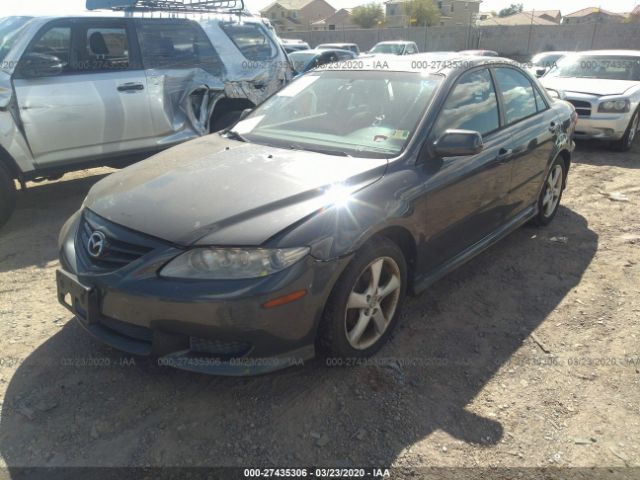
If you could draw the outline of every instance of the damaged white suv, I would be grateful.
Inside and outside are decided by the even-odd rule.
[[[150,0],[88,0],[88,7],[101,5],[126,11],[102,16],[60,17],[9,17],[0,19],[0,225],[6,222],[15,206],[16,180],[24,187],[26,182],[58,178],[66,172],[94,166],[127,164],[186,140],[222,129],[235,121],[245,109],[252,108],[277,91],[291,79],[292,70],[275,34],[263,20],[243,12],[174,14],[166,18],[149,18],[132,14],[138,3],[150,5]],[[162,1],[163,5],[181,3]],[[198,2],[212,4],[230,2]]]

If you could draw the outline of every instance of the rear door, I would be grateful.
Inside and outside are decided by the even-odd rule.
[[[42,167],[143,150],[153,145],[153,132],[149,120],[149,106],[146,91],[146,81],[137,51],[135,38],[126,19],[87,19],[60,20],[50,23],[38,33],[24,54],[16,73],[14,82],[20,114],[29,144],[37,164]],[[61,68],[36,70],[27,65],[35,58],[59,58]]]
[[[503,109],[505,130],[507,134],[507,140],[504,147],[508,154],[504,156],[504,161],[510,165],[511,179],[507,217],[512,217],[536,202],[545,172],[560,130],[560,123],[555,114],[549,107],[537,88],[526,75],[514,68],[506,66],[493,69]]]
[[[224,66],[218,54],[200,25],[193,21],[181,19],[162,20],[158,19],[136,19],[136,28],[149,88],[148,92],[150,100],[152,125],[155,133],[158,137],[164,137],[163,143],[173,143],[208,133],[209,107],[214,92],[224,90],[224,84],[220,79],[224,71]]]

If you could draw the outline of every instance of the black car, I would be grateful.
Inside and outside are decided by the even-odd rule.
[[[292,63],[295,74],[303,74],[315,68],[339,61],[350,60],[356,58],[356,54],[349,50],[331,49],[314,49],[294,52],[290,53],[289,57]]]
[[[415,294],[528,221],[545,226],[555,217],[570,167],[576,114],[571,104],[550,98],[534,77],[508,61],[453,57],[448,62],[419,62],[419,57],[364,58],[357,69],[340,64],[301,76],[227,130],[183,144],[101,180],[91,190],[81,209],[64,224],[59,241],[61,268],[57,274],[59,298],[90,333],[109,345],[138,355],[158,355],[164,364],[197,371],[224,374],[255,374],[302,362],[318,353],[334,357],[360,358],[374,354],[385,342],[397,321],[406,293]]]
[[[316,45],[316,49],[319,50],[330,49],[347,50],[351,51],[356,54],[356,56],[360,54],[360,51],[358,45],[354,43],[329,43],[325,44]]]

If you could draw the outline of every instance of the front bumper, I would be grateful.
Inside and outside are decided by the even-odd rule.
[[[605,114],[599,113],[589,117],[579,117],[574,136],[579,139],[618,140],[624,136],[630,122],[632,116],[632,112],[623,114]]]
[[[325,262],[308,257],[286,270],[265,278],[228,281],[193,281],[162,278],[157,275],[159,267],[181,251],[174,247],[156,249],[128,265],[106,274],[83,270],[75,251],[79,214],[64,227],[60,241],[62,270],[57,274],[58,296],[61,303],[71,310],[85,330],[104,343],[131,354],[157,357],[159,364],[192,371],[225,375],[249,375],[263,373],[294,365],[300,365],[315,355],[315,334],[327,299],[335,282],[350,259],[346,258]],[[294,302],[268,309],[262,306],[265,302],[299,290],[306,290],[307,294]]]

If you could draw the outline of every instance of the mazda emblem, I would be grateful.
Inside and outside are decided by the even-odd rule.
[[[106,237],[103,233],[99,231],[95,231],[90,235],[87,246],[89,255],[94,258],[98,258],[103,255],[105,251],[107,242]]]

